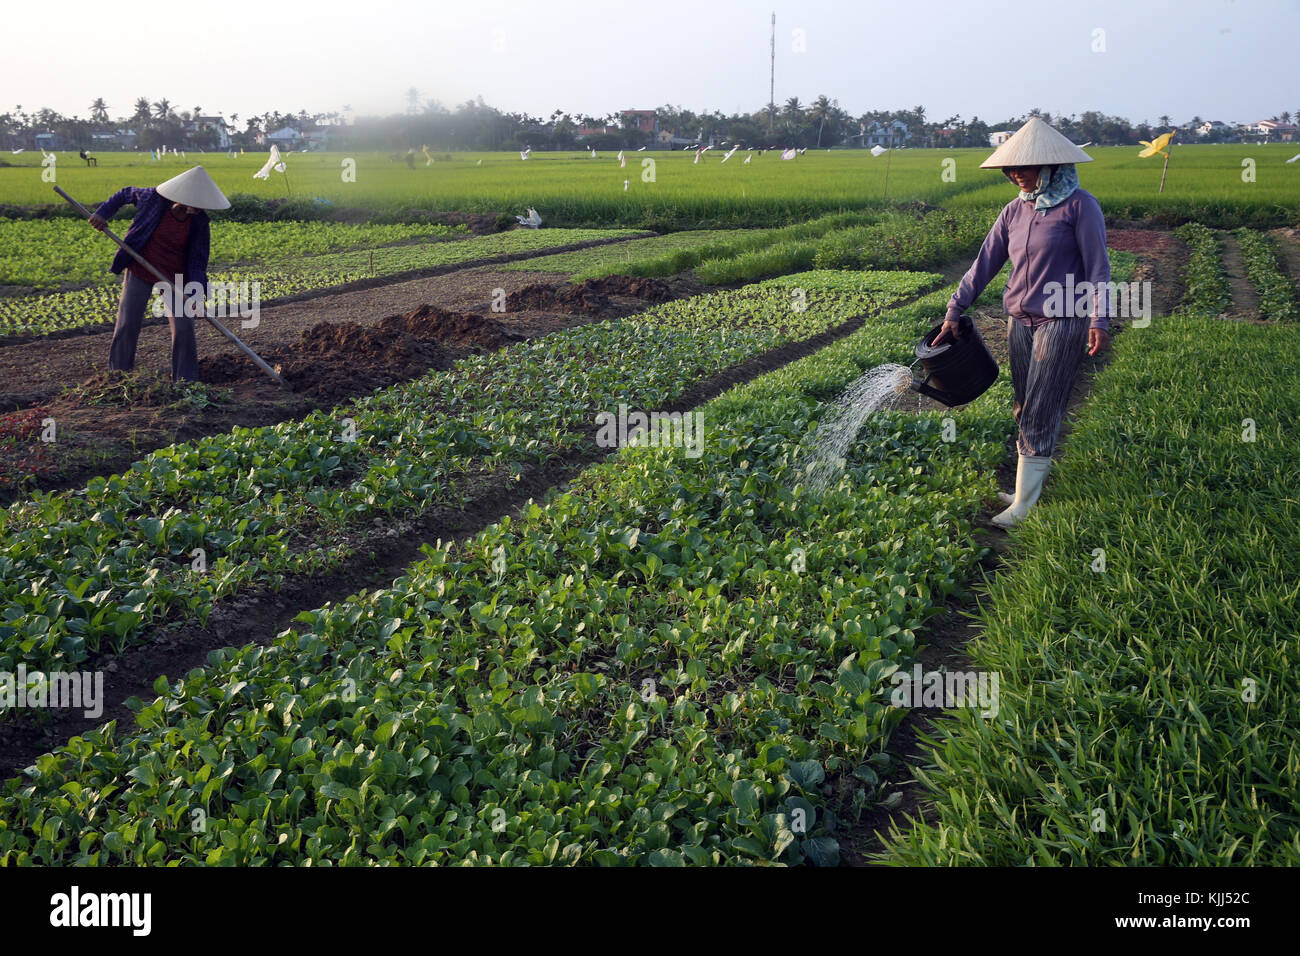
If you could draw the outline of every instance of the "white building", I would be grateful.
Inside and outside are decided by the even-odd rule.
[[[1293,141],[1297,132],[1297,125],[1289,123],[1285,123],[1269,120],[1265,120],[1252,124],[1249,128],[1250,132],[1260,134],[1269,140],[1280,141]]]
[[[267,143],[283,147],[287,147],[296,148],[302,138],[298,130],[287,126],[282,128],[264,136],[263,140]]]

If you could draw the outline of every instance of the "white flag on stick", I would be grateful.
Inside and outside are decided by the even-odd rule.
[[[267,180],[272,170],[278,171],[282,173],[286,173],[286,165],[281,158],[278,146],[272,145],[270,149],[270,154],[268,160],[260,170],[252,175],[256,178]]]

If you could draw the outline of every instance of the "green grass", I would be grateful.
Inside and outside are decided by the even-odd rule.
[[[926,269],[945,263],[956,257],[975,253],[997,215],[990,210],[966,208],[954,213],[936,209],[919,216],[909,212],[890,212],[868,225],[850,225],[816,236],[793,235],[786,241],[771,243],[758,248],[739,250],[699,263],[695,274],[703,281],[716,284],[747,281],[809,269]]]
[[[1300,863],[1300,754],[1298,747],[1300,634],[1300,503],[1295,494],[1295,422],[1300,415],[1300,343],[1297,330],[1189,317],[1161,320],[1118,337],[1114,360],[1100,375],[1039,506],[1015,535],[1010,569],[997,575],[982,606],[983,634],[967,649],[978,666],[1001,675],[1000,713],[986,720],[968,710],[941,717],[923,777],[937,814],[936,825],[903,829],[887,858],[908,865],[1220,865]],[[1097,549],[1104,549],[1105,571],[1096,572]]]
[[[821,213],[881,206],[887,164],[891,201],[921,200],[935,205],[1002,205],[1015,195],[999,172],[977,168],[991,150],[915,149],[876,158],[861,150],[814,151],[788,163],[770,152],[743,166],[741,153],[723,165],[712,152],[697,166],[688,152],[627,153],[628,167],[620,168],[614,154],[536,153],[525,163],[514,153],[453,153],[451,160],[411,169],[385,154],[289,154],[289,186],[303,216],[323,213],[311,200],[317,196],[339,207],[361,207],[398,215],[409,209],[520,213],[532,205],[553,225],[630,225],[659,229],[762,227],[800,222]],[[1124,218],[1158,217],[1170,222],[1198,220],[1217,226],[1296,224],[1300,198],[1300,168],[1283,162],[1295,151],[1292,144],[1176,146],[1164,193],[1158,193],[1159,161],[1139,159],[1137,144],[1130,147],[1089,148],[1095,162],[1080,166],[1081,183],[1098,197],[1109,216]],[[251,179],[266,154],[230,159],[216,153],[152,162],[146,154],[102,154],[98,168],[88,169],[68,153],[61,153],[58,183],[83,202],[99,202],[123,185],[153,185],[201,162],[228,195],[243,194],[265,199],[286,197],[286,183],[278,173],[266,182]],[[60,202],[40,176],[40,154],[4,157],[10,166],[0,168],[0,204],[23,206]],[[1241,182],[1242,162],[1246,157],[1257,161],[1256,183]],[[356,159],[356,183],[342,182],[343,159]],[[643,182],[641,162],[654,160],[654,182]],[[945,159],[954,159],[955,181],[945,181]]]

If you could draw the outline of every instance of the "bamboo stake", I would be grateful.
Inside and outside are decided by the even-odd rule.
[[[275,370],[225,326],[214,318],[205,313],[201,315],[220,332],[243,352],[260,368],[278,384],[286,388],[290,387]],[[159,281],[175,287],[175,283],[133,249],[112,231],[106,227],[101,231],[153,274]],[[93,215],[89,210],[56,185],[53,190],[88,219]]]
[[[886,173],[884,183],[884,189],[882,198],[882,202],[887,203],[887,193],[890,164],[892,160],[892,148],[894,136],[894,128],[891,120],[889,152],[887,158]]]
[[[1166,149],[1164,164],[1162,170],[1162,176],[1158,192],[1162,194],[1167,172],[1167,169],[1171,155],[1172,141]]]

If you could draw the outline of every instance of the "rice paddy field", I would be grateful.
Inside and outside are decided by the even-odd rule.
[[[105,271],[113,247],[54,203],[35,154],[5,155],[0,175],[0,673],[28,676],[0,683],[0,866],[537,865],[594,866],[1227,866],[1300,864],[1300,609],[1296,423],[1300,418],[1300,170],[1289,145],[1176,147],[1162,195],[1159,165],[1131,148],[1096,148],[1080,179],[1104,206],[1114,281],[1149,282],[1149,314],[1115,319],[1111,348],[1086,361],[1042,503],[1009,534],[989,521],[1010,481],[1015,427],[998,277],[972,313],[1002,369],[990,390],[958,409],[906,391],[868,419],[826,491],[809,489],[804,468],[838,396],[870,368],[913,362],[915,341],[935,324],[1011,189],[976,150],[830,151],[738,154],[616,153],[437,153],[431,165],[384,154],[287,154],[288,174],[253,180],[265,156],[102,154],[96,169],[60,153],[57,184],[88,204],[202,163],[236,204],[213,218],[212,278],[263,283],[260,322],[231,325],[286,378],[282,389],[204,326],[198,382],[168,381],[166,320],[146,324],[135,372],[104,371],[120,279]],[[899,678],[917,671],[996,681],[993,700],[898,702]],[[664,415],[671,441],[610,439],[604,425],[633,413]],[[102,680],[95,709],[54,701],[45,674]],[[533,207],[542,229],[506,228]]]
[[[285,213],[320,214],[333,207],[358,207],[392,215],[413,209],[524,214],[535,206],[552,225],[572,227],[617,225],[667,229],[775,226],[824,212],[878,206],[885,200],[985,206],[1005,203],[1006,184],[998,172],[978,169],[988,150],[903,149],[878,158],[863,150],[811,150],[787,162],[775,151],[739,151],[724,163],[722,150],[709,150],[697,165],[692,151],[626,151],[624,168],[614,152],[533,152],[525,162],[515,153],[435,153],[432,165],[422,155],[411,169],[400,154],[286,153],[287,171],[264,181],[252,177],[265,161],[264,152],[229,158],[223,153],[171,156],[155,162],[148,153],[104,153],[90,169],[73,152],[58,155],[58,184],[84,202],[99,202],[123,185],[158,183],[200,162],[228,195],[296,201]],[[1080,167],[1081,185],[1106,197],[1109,212],[1120,218],[1154,217],[1172,224],[1195,220],[1218,226],[1275,226],[1292,224],[1300,190],[1300,163],[1286,164],[1299,147],[1288,142],[1263,145],[1222,144],[1174,146],[1167,188],[1159,195],[1160,160],[1138,158],[1138,147],[1090,147],[1094,162]],[[4,156],[0,171],[0,206],[49,204],[58,200],[40,176],[40,152]],[[355,181],[344,181],[345,163],[355,163]],[[1242,179],[1246,160],[1253,162],[1251,183]]]

